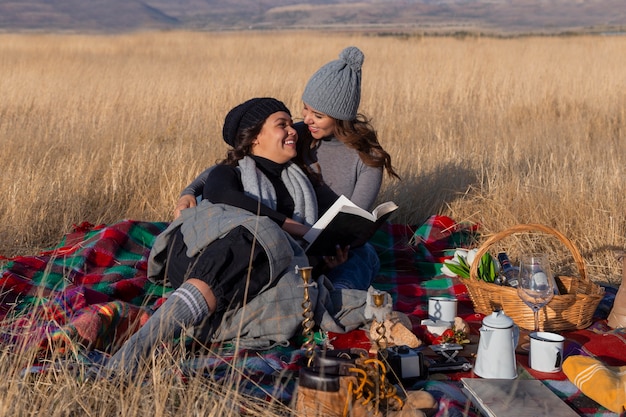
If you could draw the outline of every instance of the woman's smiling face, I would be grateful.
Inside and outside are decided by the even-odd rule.
[[[313,138],[319,140],[324,139],[322,138],[333,136],[335,132],[336,123],[335,119],[327,115],[316,110],[304,103],[302,114],[304,121],[308,128]]]
[[[280,111],[272,114],[267,118],[261,130],[254,141],[252,147],[252,154],[258,156],[268,159],[274,162],[282,164],[287,162],[297,155],[296,146],[298,138],[296,130],[294,129],[292,119],[288,113]]]

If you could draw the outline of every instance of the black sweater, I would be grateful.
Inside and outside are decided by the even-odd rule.
[[[249,196],[244,193],[240,170],[230,165],[217,165],[211,171],[203,188],[203,197],[213,203],[222,203],[241,208],[270,218],[282,227],[285,220],[293,216],[295,205],[293,200],[281,178],[281,173],[288,164],[279,164],[265,158],[255,156],[251,156],[259,170],[267,177],[274,187],[277,198],[277,211],[259,203],[257,199]]]

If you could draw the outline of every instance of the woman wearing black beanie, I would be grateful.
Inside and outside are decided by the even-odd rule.
[[[223,139],[231,146],[225,159],[211,171],[209,183],[217,185],[209,194],[220,195],[223,201],[206,202],[186,211],[158,236],[152,248],[148,262],[148,278],[157,283],[175,288],[166,301],[105,365],[104,373],[124,372],[134,374],[141,362],[161,341],[174,339],[185,329],[200,325],[213,330],[220,325],[224,313],[250,301],[261,292],[271,287],[283,276],[294,273],[295,265],[306,266],[308,262],[303,250],[291,235],[303,235],[317,219],[317,204],[313,188],[306,175],[292,160],[296,154],[297,133],[294,128],[290,113],[283,103],[273,98],[254,98],[233,108],[224,119]],[[229,199],[248,202],[250,210],[244,210],[229,203]],[[260,206],[264,207],[259,216],[256,209]]]

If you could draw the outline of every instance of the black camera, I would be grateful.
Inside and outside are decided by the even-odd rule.
[[[418,379],[422,379],[426,377],[425,373],[425,369],[422,352],[407,346],[394,346],[386,349],[386,361],[389,367],[387,374],[392,383],[412,381]]]

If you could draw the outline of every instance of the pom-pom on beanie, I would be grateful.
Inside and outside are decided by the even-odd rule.
[[[361,50],[353,46],[344,49],[339,55],[339,59],[330,62],[323,66],[311,77],[306,86],[302,98],[303,102],[318,111],[340,120],[352,120],[356,118],[361,96],[361,69],[364,59],[364,55]]]
[[[230,110],[225,119],[223,127],[223,138],[226,143],[235,149],[239,143],[239,133],[244,129],[254,126],[268,118],[271,114],[282,111],[291,114],[288,108],[280,101],[273,98],[264,97],[262,98],[254,98],[238,105]]]

